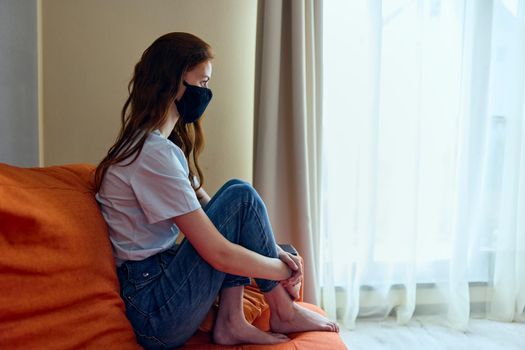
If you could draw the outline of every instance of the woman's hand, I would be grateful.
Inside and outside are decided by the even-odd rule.
[[[278,246],[279,259],[288,265],[292,271],[292,276],[286,280],[280,281],[283,286],[294,300],[299,299],[300,285],[302,281],[304,268],[302,258],[286,252]]]

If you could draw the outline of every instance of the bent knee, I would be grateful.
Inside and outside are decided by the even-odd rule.
[[[229,180],[222,186],[229,187],[234,185],[243,184],[248,184],[249,186],[249,183],[243,180],[237,178],[233,178]]]
[[[245,202],[262,202],[262,201],[258,193],[250,183],[243,181],[231,186],[226,190],[231,198],[233,200]]]

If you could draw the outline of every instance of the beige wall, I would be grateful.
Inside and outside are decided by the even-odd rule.
[[[50,165],[83,162],[97,164],[114,141],[120,127],[120,112],[127,95],[127,87],[134,66],[145,49],[160,35],[174,31],[190,32],[202,38],[213,47],[215,54],[212,79],[210,84],[214,97],[207,110],[204,122],[207,144],[200,161],[205,173],[207,191],[212,195],[227,178],[236,177],[252,181],[253,121],[253,97],[257,0],[158,0],[150,1],[128,0],[41,0],[40,7],[42,83],[43,165]]]

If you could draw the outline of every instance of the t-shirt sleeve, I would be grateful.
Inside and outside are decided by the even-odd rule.
[[[137,160],[139,163],[134,173],[130,179],[130,184],[143,211],[149,224],[151,224],[191,212],[201,207],[194,190],[191,185],[183,165],[177,157],[174,149],[168,145],[165,147],[160,147],[143,155]]]

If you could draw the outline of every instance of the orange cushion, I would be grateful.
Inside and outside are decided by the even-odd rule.
[[[0,163],[0,348],[10,349],[142,349],[136,342],[134,333],[125,315],[125,307],[119,295],[119,287],[105,223],[100,213],[91,188],[93,165],[74,165],[40,168],[19,168]]]
[[[119,287],[106,226],[94,199],[92,165],[80,164],[41,168],[19,168],[0,163],[0,275],[0,349],[142,349],[137,343],[131,326],[125,315],[125,307],[119,295]],[[250,345],[227,347],[210,344],[209,333],[198,331],[184,348],[195,349],[316,349],[346,349],[337,333],[309,332],[293,334],[291,342],[274,346]],[[269,309],[261,292],[254,285],[246,288],[244,299],[244,310],[246,318],[262,329],[269,329]],[[309,304],[302,304],[317,311],[323,310]]]

